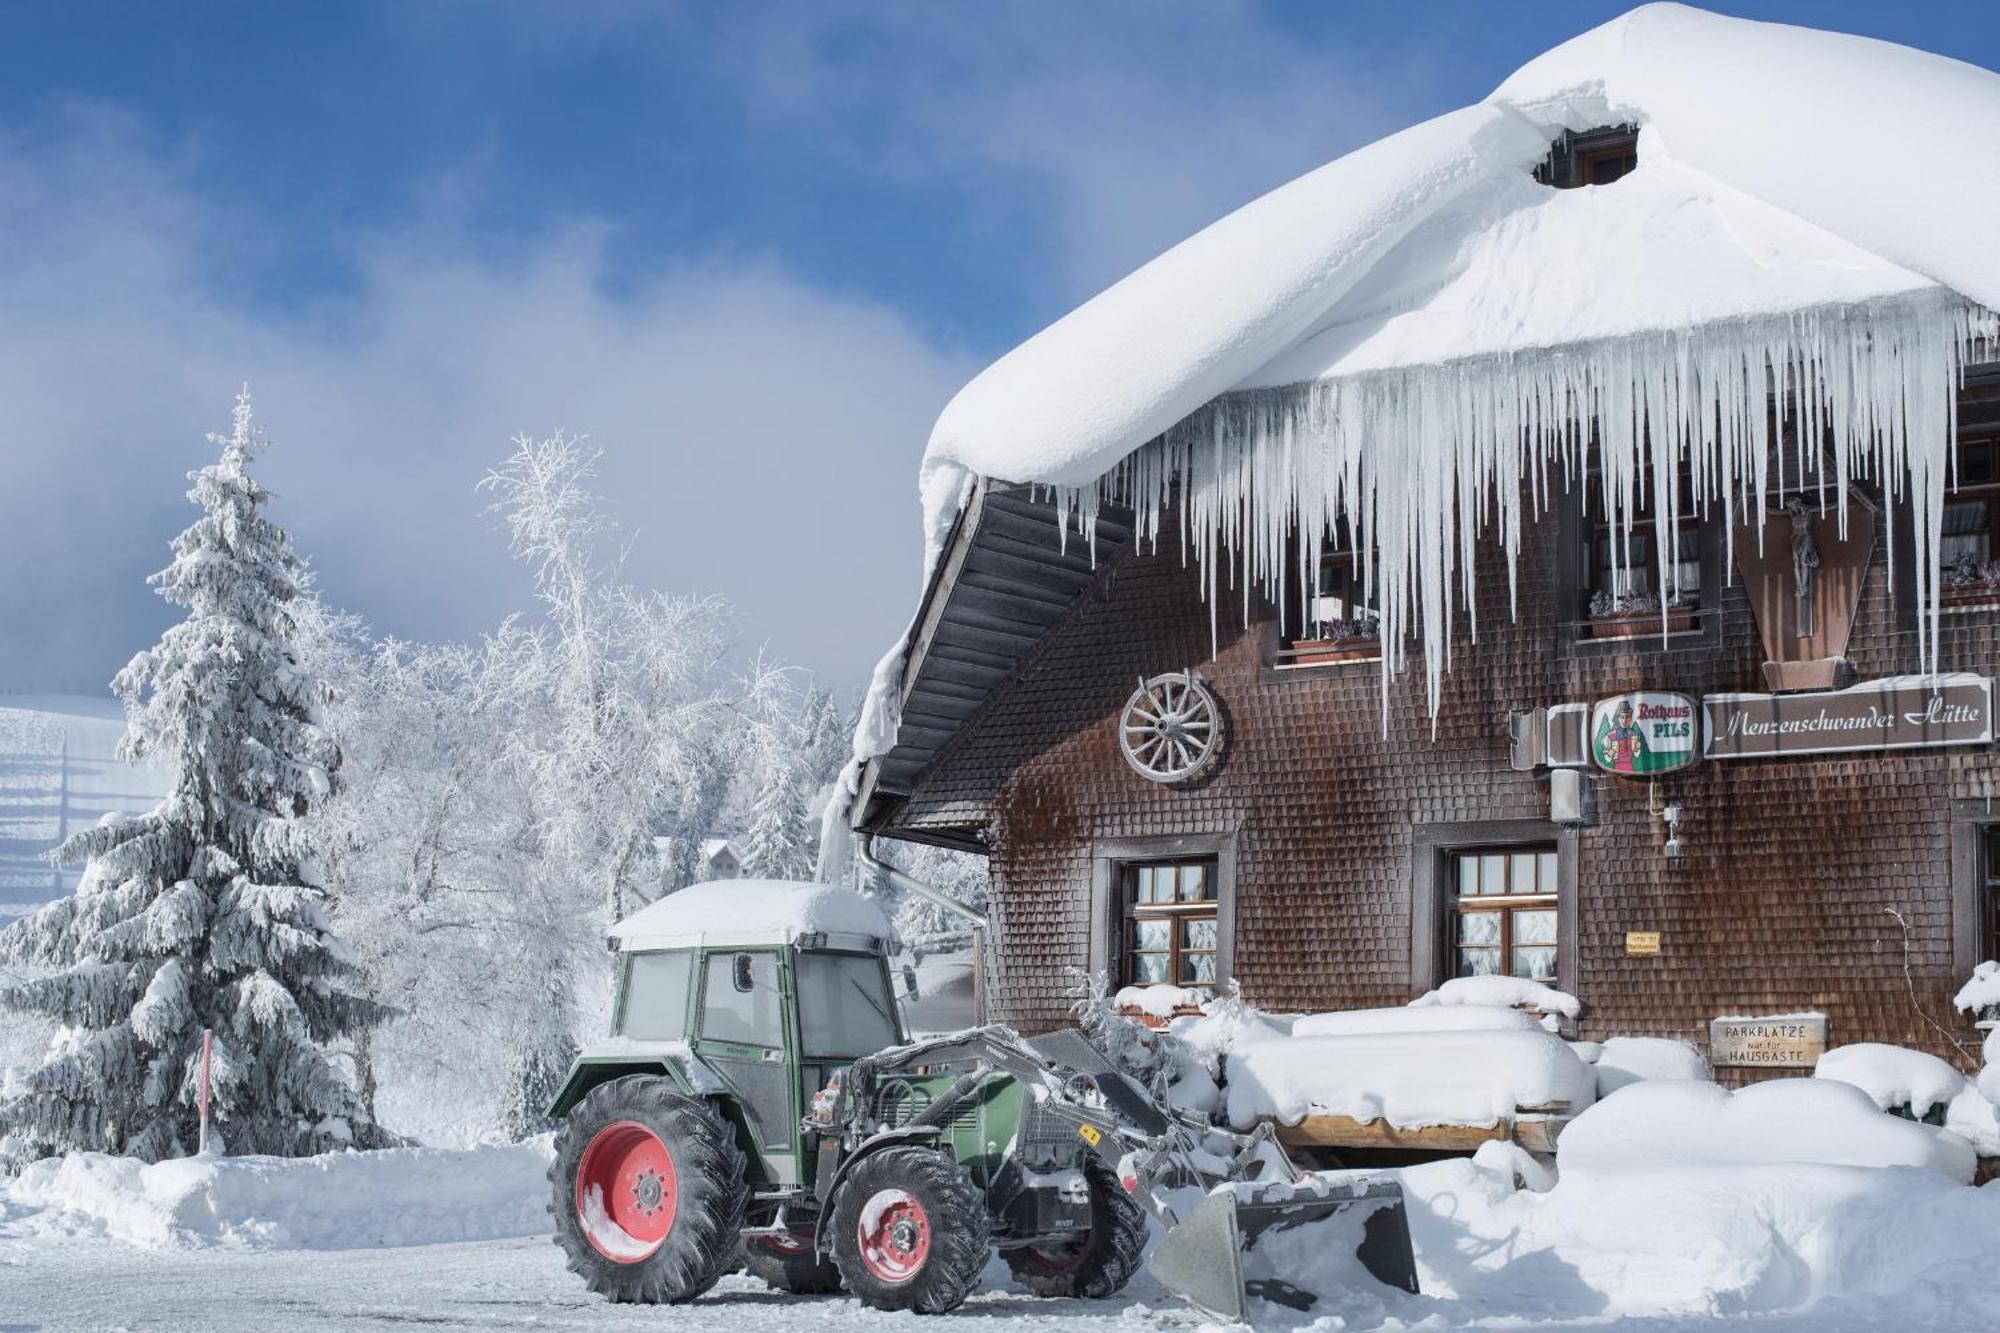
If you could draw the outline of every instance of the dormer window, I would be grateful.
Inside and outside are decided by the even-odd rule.
[[[1632,171],[1637,165],[1637,141],[1639,130],[1635,124],[1597,128],[1581,132],[1567,131],[1553,144],[1549,155],[1533,174],[1540,183],[1562,189],[1611,184]]]

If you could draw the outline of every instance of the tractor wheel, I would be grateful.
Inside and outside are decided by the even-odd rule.
[[[557,1134],[550,1177],[557,1243],[567,1254],[567,1266],[595,1292],[614,1302],[675,1303],[695,1299],[713,1286],[734,1260],[749,1194],[744,1161],[730,1125],[710,1106],[684,1096],[669,1078],[628,1075],[597,1086],[570,1112]]]
[[[741,1257],[745,1269],[775,1290],[799,1295],[818,1295],[836,1293],[842,1289],[840,1273],[833,1260],[816,1258],[813,1232],[805,1231],[783,1236],[750,1236],[743,1239]]]
[[[1106,1165],[1094,1160],[1086,1167],[1090,1193],[1091,1227],[1086,1233],[1070,1240],[1006,1250],[1002,1253],[1015,1280],[1037,1297],[1107,1298],[1122,1289],[1140,1266],[1147,1235],[1147,1217]]]
[[[959,1306],[977,1285],[990,1253],[990,1222],[983,1195],[960,1164],[940,1150],[917,1147],[886,1148],[856,1165],[844,1183],[833,1208],[832,1254],[844,1283],[863,1303],[874,1308],[940,1315]]]

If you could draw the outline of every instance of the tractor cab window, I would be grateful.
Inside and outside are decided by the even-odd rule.
[[[855,1058],[900,1043],[893,997],[888,988],[881,959],[873,955],[818,953],[800,953],[797,962],[801,1035],[804,1057]]]
[[[686,1036],[686,1023],[693,955],[690,951],[672,951],[628,954],[617,1030],[617,1034],[638,1040],[683,1040]]]
[[[746,952],[710,952],[706,959],[700,1036],[707,1040],[724,1041],[775,1049],[784,1047],[784,1022],[778,955],[770,951]]]

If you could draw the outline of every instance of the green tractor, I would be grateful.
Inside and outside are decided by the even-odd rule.
[[[620,1302],[685,1302],[704,1294],[737,1262],[778,1290],[804,1294],[847,1291],[872,1307],[942,1314],[970,1295],[995,1247],[1025,1289],[1040,1296],[1105,1297],[1121,1289],[1143,1263],[1149,1212],[1170,1229],[1150,1263],[1156,1278],[1208,1310],[1240,1320],[1252,1295],[1306,1308],[1314,1296],[1286,1275],[1247,1277],[1244,1257],[1268,1232],[1294,1236],[1271,1250],[1296,1255],[1303,1229],[1333,1222],[1345,1230],[1331,1240],[1382,1281],[1415,1291],[1414,1265],[1398,1186],[1380,1178],[1300,1179],[1269,1135],[1227,1136],[1171,1115],[1071,1030],[1028,1041],[995,1026],[908,1044],[895,1003],[886,955],[889,926],[868,899],[829,887],[725,880],[684,890],[620,923],[612,1037],[581,1053],[550,1111],[562,1120],[550,1173],[557,1242],[589,1289]]]

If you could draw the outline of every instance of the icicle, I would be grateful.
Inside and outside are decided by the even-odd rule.
[[[1548,351],[1497,356],[1226,395],[1181,422],[1091,485],[1056,489],[1061,520],[1091,532],[1100,502],[1132,509],[1137,542],[1157,551],[1164,509],[1177,511],[1182,553],[1200,568],[1215,643],[1220,592],[1238,592],[1246,619],[1256,591],[1283,607],[1290,578],[1308,598],[1324,541],[1344,522],[1364,581],[1378,595],[1385,730],[1390,677],[1404,669],[1412,638],[1424,654],[1427,704],[1435,725],[1460,597],[1476,637],[1477,543],[1493,525],[1509,564],[1509,615],[1515,612],[1524,497],[1537,518],[1550,502],[1550,469],[1561,466],[1566,498],[1582,478],[1594,422],[1599,455],[1599,502],[1617,534],[1614,581],[1627,583],[1631,523],[1650,496],[1661,519],[1654,532],[1666,593],[1677,591],[1678,563],[1672,544],[1683,467],[1700,515],[1719,501],[1725,528],[1725,577],[1734,577],[1734,523],[1771,505],[1774,397],[1778,431],[1792,428],[1794,487],[1813,477],[1820,506],[1844,525],[1848,482],[1868,476],[1894,500],[1908,488],[1913,504],[1921,604],[1920,669],[1929,671],[1935,656],[1942,507],[1964,364],[2000,351],[2000,315],[1935,289],[1854,306],[1835,306]]]

